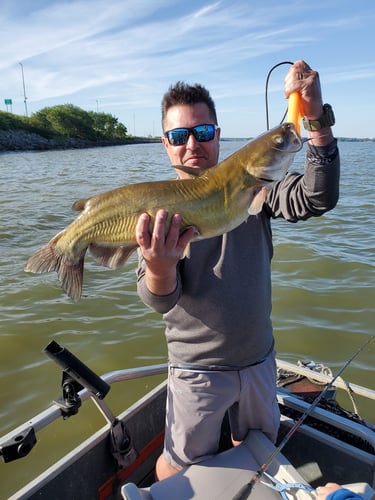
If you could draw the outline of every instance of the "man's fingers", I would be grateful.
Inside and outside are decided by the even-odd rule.
[[[182,218],[180,214],[176,214],[171,218],[170,227],[166,234],[166,227],[168,215],[167,211],[163,210],[159,210],[156,214],[152,234],[150,234],[150,225],[151,217],[146,213],[141,214],[136,225],[136,239],[139,246],[145,250],[151,250],[159,253],[167,251],[168,252],[183,251],[188,243],[199,233],[194,227],[188,227],[181,235],[181,226]]]
[[[164,210],[160,210],[156,213],[154,225],[151,241],[151,246],[156,249],[160,248],[165,246],[166,236],[166,228],[167,212]]]
[[[181,216],[178,214],[174,214],[171,220],[170,227],[168,233],[166,237],[166,247],[169,249],[173,249],[177,247],[178,242],[180,234],[181,224]]]
[[[138,219],[135,233],[137,242],[139,246],[145,248],[149,248],[151,241],[151,237],[149,231],[150,216],[146,213],[142,213]]]

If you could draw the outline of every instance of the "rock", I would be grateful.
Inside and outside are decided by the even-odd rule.
[[[35,133],[19,130],[0,130],[0,151],[19,151],[42,150],[71,149],[78,149],[96,147],[131,144],[140,143],[159,142],[160,139],[137,138],[121,139],[106,139],[95,141],[91,141],[74,138],[70,138],[48,139]]]

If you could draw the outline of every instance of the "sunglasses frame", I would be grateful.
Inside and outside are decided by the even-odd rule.
[[[164,135],[167,139],[170,145],[175,146],[180,146],[185,145],[188,141],[191,134],[193,135],[195,139],[199,142],[209,142],[213,140],[215,136],[215,133],[218,128],[217,124],[201,124],[196,126],[188,128],[189,127],[178,127],[165,132]],[[180,131],[188,134],[183,142],[173,142],[173,137],[168,134],[179,131]],[[199,131],[195,130],[202,127],[210,128],[205,132],[210,134],[210,139],[203,139],[198,135],[204,131],[199,132]]]

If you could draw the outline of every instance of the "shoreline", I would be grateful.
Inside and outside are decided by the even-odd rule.
[[[135,137],[131,136],[124,139],[104,139],[93,141],[76,138],[66,138],[62,137],[51,139],[42,136],[36,133],[18,129],[19,130],[0,130],[0,153],[7,152],[36,151],[60,150],[77,149],[83,149],[137,144],[160,143],[160,137]],[[365,138],[355,138],[337,137],[338,142],[374,142],[375,139]],[[248,138],[221,138],[221,141],[232,141],[236,140],[245,141],[251,140]]]
[[[21,130],[0,130],[0,152],[33,151],[63,150],[72,149],[83,149],[99,147],[118,146],[131,144],[154,143],[160,142],[160,138],[132,137],[125,139],[106,139],[95,141],[84,140],[77,138],[68,138],[48,139],[38,134]]]

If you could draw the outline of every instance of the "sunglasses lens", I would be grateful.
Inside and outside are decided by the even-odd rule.
[[[189,130],[185,128],[179,128],[170,131],[166,133],[169,143],[176,146],[185,144],[188,140]]]
[[[176,146],[183,145],[187,143],[190,133],[192,133],[198,142],[206,142],[210,141],[214,138],[215,134],[216,126],[211,124],[206,125],[199,125],[195,127],[189,128],[177,128],[166,132],[165,135],[167,137],[170,144]]]
[[[192,130],[194,136],[198,142],[206,142],[210,141],[214,138],[215,128],[213,125],[199,125],[201,126],[194,127]]]

